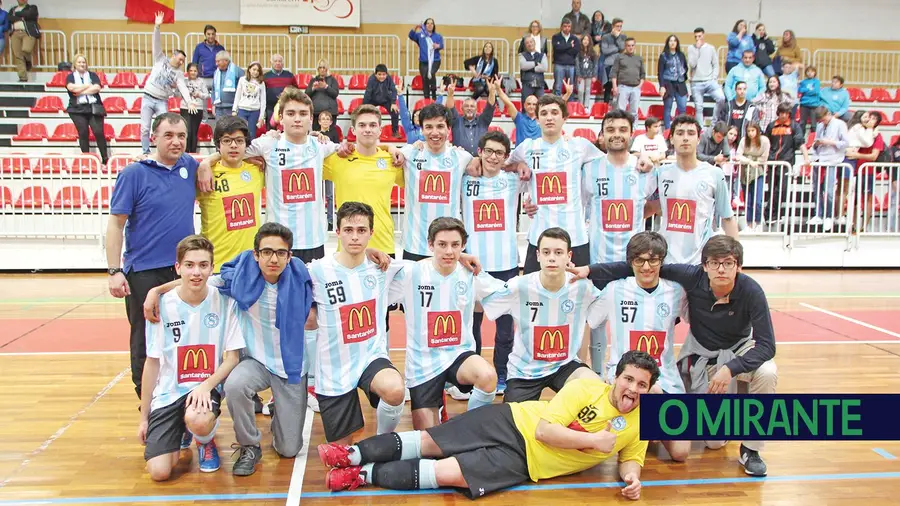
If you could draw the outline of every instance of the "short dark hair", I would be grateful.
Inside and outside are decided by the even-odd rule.
[[[736,81],[735,84],[735,90],[739,85],[744,84],[742,85],[747,86],[747,83],[744,81]]]
[[[199,66],[197,63],[191,62],[187,64],[186,68],[186,72],[189,72],[192,68],[196,68],[198,71],[199,73]]]
[[[714,236],[709,239],[702,249],[701,254],[701,261],[704,265],[710,258],[723,258],[730,255],[734,256],[738,267],[742,266],[743,262],[743,248],[741,244],[738,240],[726,235],[719,234]]]
[[[705,35],[705,29],[702,27],[698,27],[694,29],[693,33],[697,34],[698,33],[704,33]]]
[[[449,127],[451,123],[450,112],[443,104],[433,103],[422,108],[419,117],[420,125],[424,125],[425,121],[436,118],[442,118],[448,127]]]
[[[616,377],[620,376],[629,364],[637,368],[645,370],[651,373],[650,387],[656,384],[660,375],[660,371],[656,361],[650,354],[645,351],[630,350],[623,354],[616,367]]]
[[[205,32],[204,33],[211,29],[212,30],[217,32],[216,27],[210,24],[205,25],[203,32]]]
[[[381,72],[388,73],[388,70],[385,64],[377,64],[374,71],[376,73]]]
[[[370,229],[374,229],[374,213],[372,207],[366,203],[349,201],[342,204],[339,209],[335,218],[336,222],[336,228],[339,229],[343,219],[355,216],[364,216],[368,218]]]
[[[842,86],[844,85],[845,81],[843,77],[839,75],[836,75],[832,77],[832,80],[836,80],[839,81]]]
[[[636,42],[636,39],[633,37],[627,37],[625,40],[626,45],[629,41]]]
[[[321,119],[324,116],[322,115],[326,115],[331,119],[333,119],[333,115],[330,111],[326,110],[323,110],[318,113],[317,117]]]
[[[567,24],[572,24],[572,20],[568,16],[564,16],[561,20],[560,26]]]
[[[535,113],[539,116],[540,109],[544,106],[555,104],[560,108],[563,118],[568,118],[569,115],[566,101],[560,96],[552,94],[545,94],[539,98],[538,101]]]
[[[713,133],[718,133],[723,135],[727,135],[728,129],[728,124],[723,121],[718,121],[713,125],[712,130]]]
[[[620,18],[613,18],[612,22],[609,24],[614,25],[619,23],[623,23],[623,20]]]
[[[782,103],[778,105],[777,110],[777,114],[779,115],[783,113],[791,114],[793,107],[791,104],[787,103]]]
[[[278,236],[288,245],[288,249],[292,249],[293,245],[293,234],[290,229],[285,226],[275,222],[267,222],[259,228],[254,238],[254,250],[259,251],[261,240],[267,237]]]
[[[511,144],[509,137],[504,132],[493,130],[485,133],[479,141],[478,146],[480,149],[484,149],[488,140],[502,144],[507,152],[507,156],[510,152]]]
[[[607,112],[602,121],[601,128],[601,132],[605,126],[605,125],[608,120],[624,119],[628,121],[631,131],[634,127],[634,117],[628,112],[624,110],[618,109],[614,109],[608,112]]]
[[[820,119],[830,114],[832,114],[830,110],[825,106],[823,105],[819,105],[815,110],[816,120]]]
[[[177,55],[179,54],[187,58],[187,56],[185,52],[183,50],[179,49],[175,49],[174,51],[173,49],[173,55]]]
[[[748,54],[748,53],[754,56],[755,59],[755,52],[756,51],[752,50],[747,49],[749,50],[745,50],[742,52],[742,56]]]
[[[544,238],[548,238],[564,240],[566,243],[568,250],[571,250],[571,238],[569,234],[565,229],[558,227],[551,227],[542,232],[539,237],[537,241],[537,248],[540,249],[541,243]]]
[[[664,237],[659,233],[652,231],[643,231],[634,235],[629,241],[626,247],[626,261],[630,264],[637,258],[644,253],[648,253],[662,260],[667,256],[667,243]]]
[[[243,134],[248,145],[251,140],[249,134],[249,128],[247,122],[242,118],[235,116],[226,116],[216,121],[213,135],[214,145],[221,150],[220,142],[222,137],[226,135],[239,132]]]
[[[183,239],[177,244],[176,251],[176,261],[181,264],[187,252],[197,250],[209,251],[211,263],[214,259],[214,246],[207,238],[198,234],[188,236]]]
[[[177,113],[167,112],[157,116],[153,121],[151,128],[151,132],[155,133],[163,122],[167,122],[174,125],[174,124],[181,123],[185,125],[185,128],[187,128],[187,124],[185,118]]]
[[[660,119],[654,116],[648,116],[645,120],[644,124],[646,129],[648,130],[653,126],[660,123]]]
[[[675,117],[672,122],[670,126],[670,132],[674,132],[676,128],[683,124],[694,125],[697,131],[698,137],[702,131],[702,127],[695,117],[687,114],[683,114]]]
[[[467,243],[468,235],[464,224],[459,219],[450,217],[439,217],[431,222],[428,228],[427,235],[427,240],[429,244],[433,244],[436,237],[437,233],[447,231],[455,231],[459,233],[461,237],[463,246]]]

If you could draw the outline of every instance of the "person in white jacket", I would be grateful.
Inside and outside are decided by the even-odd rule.
[[[264,123],[264,116],[260,113],[265,110],[266,95],[262,65],[258,62],[254,62],[249,65],[246,75],[241,77],[238,82],[233,108],[233,114],[247,121],[249,129],[250,139],[256,138],[257,128],[262,128]]]

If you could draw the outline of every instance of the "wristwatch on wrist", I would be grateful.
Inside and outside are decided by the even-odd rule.
[[[119,268],[108,268],[108,275],[112,276],[120,272],[124,272],[123,269]]]

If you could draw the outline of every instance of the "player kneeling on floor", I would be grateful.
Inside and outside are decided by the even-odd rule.
[[[318,447],[319,456],[325,465],[333,468],[326,474],[326,485],[332,491],[352,489],[371,484],[386,488],[404,490],[455,487],[472,499],[527,481],[536,481],[580,472],[603,462],[618,453],[619,475],[627,486],[620,491],[626,498],[634,500],[640,497],[640,477],[647,446],[639,437],[640,397],[654,385],[660,374],[656,361],[645,352],[629,351],[618,364],[615,385],[609,385],[597,378],[585,378],[568,382],[552,400],[494,404],[455,416],[446,423],[426,430],[385,434],[365,439],[353,446],[323,444]]]
[[[145,458],[150,476],[154,481],[167,480],[178,463],[182,439],[188,430],[197,441],[200,471],[213,472],[219,469],[219,459],[214,439],[220,407],[221,396],[217,388],[240,361],[238,351],[246,346],[239,327],[235,303],[206,285],[213,270],[213,246],[205,237],[194,235],[179,241],[176,254],[176,270],[183,280],[182,285],[160,299],[160,322],[147,324],[147,356],[142,378],[141,421],[138,430],[138,438],[145,447]]]

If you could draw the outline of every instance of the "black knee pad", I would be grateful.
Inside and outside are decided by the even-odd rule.
[[[402,451],[402,443],[400,437],[395,431],[391,433],[378,435],[360,441],[357,445],[360,451],[360,455],[362,463],[370,463],[389,462],[401,459]]]
[[[417,490],[419,487],[419,458],[410,460],[389,462],[373,465],[373,472],[372,481],[374,485],[384,488],[396,490]]]

